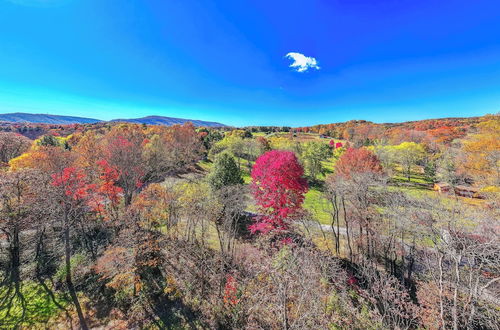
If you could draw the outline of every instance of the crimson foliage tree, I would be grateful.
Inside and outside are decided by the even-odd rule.
[[[265,153],[257,159],[251,174],[252,178],[252,188],[254,197],[261,211],[264,215],[254,224],[250,228],[252,232],[260,231],[265,232],[275,229],[287,230],[288,226],[288,220],[295,215],[301,210],[304,199],[304,195],[308,189],[307,180],[303,177],[304,171],[297,158],[293,152],[273,150]]]

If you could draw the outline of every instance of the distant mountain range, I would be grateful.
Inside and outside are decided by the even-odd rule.
[[[9,113],[7,114],[0,114],[0,122],[23,123],[58,124],[56,125],[79,124],[89,124],[103,122],[102,120],[80,117],[43,114],[19,113]],[[215,122],[167,117],[159,116],[148,116],[143,118],[123,119],[119,119],[111,120],[111,122],[124,122],[153,125],[164,125],[168,126],[176,124],[182,124],[188,122],[192,122],[195,126],[214,127],[222,127],[227,125]]]
[[[168,117],[160,116],[149,116],[135,119],[116,119],[111,122],[125,122],[142,124],[155,125],[164,125],[168,126],[176,124],[182,124],[188,122],[192,122],[195,126],[214,127],[221,127],[226,125],[217,122],[213,122],[198,120],[184,119]]]
[[[74,123],[84,124],[102,122],[96,119],[79,117],[44,114],[18,113],[8,113],[6,114],[0,114],[0,121],[16,123],[33,123],[54,124],[58,124],[62,125],[69,124],[76,124]]]

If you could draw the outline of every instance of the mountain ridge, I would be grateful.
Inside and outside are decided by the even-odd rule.
[[[153,115],[139,118],[125,119],[115,119],[110,122],[125,122],[142,124],[155,125],[167,125],[182,124],[186,122],[192,122],[195,126],[218,127],[222,127],[227,125],[221,123],[208,121],[188,119],[177,118],[171,117],[157,116]]]
[[[10,113],[0,114],[0,122],[19,123],[44,124],[66,125],[73,124],[89,124],[105,122],[123,122],[143,124],[154,125],[161,125],[170,126],[176,124],[182,124],[188,122],[192,122],[195,126],[216,127],[228,126],[221,123],[208,121],[160,116],[148,116],[139,118],[123,119],[114,119],[109,121],[105,121],[93,118],[73,116],[69,116],[46,114],[37,114],[17,112],[18,113]]]
[[[58,124],[62,125],[80,123],[80,124],[97,123],[102,121],[97,119],[91,118],[72,116],[67,116],[47,114],[37,114],[17,112],[15,113],[10,113],[0,114],[0,121],[14,123],[28,123],[51,124]]]

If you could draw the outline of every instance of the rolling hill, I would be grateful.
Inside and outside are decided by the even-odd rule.
[[[46,114],[17,113],[9,113],[5,114],[0,114],[0,121],[14,123],[29,123],[52,124],[57,124],[62,125],[79,123],[80,124],[84,124],[101,122],[101,120],[89,118],[69,116],[54,115]]]
[[[44,114],[16,113],[9,113],[5,114],[0,114],[0,122],[19,123],[31,123],[63,125],[72,124],[90,124],[104,121],[101,120],[90,118],[67,116]],[[153,125],[164,125],[168,126],[176,124],[182,124],[188,122],[192,122],[195,126],[216,127],[227,126],[221,123],[198,120],[176,118],[159,116],[148,116],[143,118],[121,119],[110,120],[113,122],[124,122]]]
[[[116,122],[126,122],[143,124],[154,125],[164,125],[168,126],[176,124],[182,124],[186,122],[192,122],[195,126],[214,127],[222,127],[227,125],[225,125],[217,122],[213,122],[197,120],[185,119],[168,117],[160,116],[149,116],[140,118],[132,119],[116,119],[111,121]]]

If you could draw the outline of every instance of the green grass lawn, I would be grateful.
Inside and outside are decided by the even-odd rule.
[[[12,305],[9,312],[6,308],[0,311],[0,328],[5,329],[21,328],[33,326],[37,324],[48,324],[49,320],[56,317],[61,311],[40,284],[30,281],[25,281],[21,287],[21,291],[26,302],[26,307],[24,317],[20,298],[17,298],[11,301]],[[64,307],[68,306],[68,302],[64,300],[60,294],[56,292],[55,296],[59,304]],[[6,288],[2,288],[0,291],[0,296],[5,293]]]
[[[392,176],[392,180],[395,182],[399,183],[416,184],[422,184],[429,185],[433,183],[433,182],[426,177],[424,173],[422,173],[422,170],[418,171],[413,170],[410,174],[410,180],[408,180],[408,178],[406,174],[400,166],[396,166],[394,175]]]
[[[322,224],[331,224],[331,217],[328,210],[331,210],[331,205],[329,205],[327,201],[322,196],[322,192],[316,187],[311,187],[309,191],[306,193],[304,203],[304,208],[311,213],[312,216]]]
[[[247,171],[242,171],[242,177],[244,181],[244,183],[248,185],[249,184],[251,183],[251,176],[249,172]]]
[[[396,182],[405,183],[428,184],[432,184],[432,181],[428,180],[424,175],[412,173],[409,182],[407,176],[402,173],[398,173],[391,178]]]
[[[209,172],[211,169],[213,165],[213,162],[205,160],[201,160],[203,161],[200,161],[196,164],[199,166],[204,170],[207,172]]]
[[[252,135],[253,137],[257,137],[261,136],[264,137],[268,135],[268,133],[264,132],[253,132]]]

